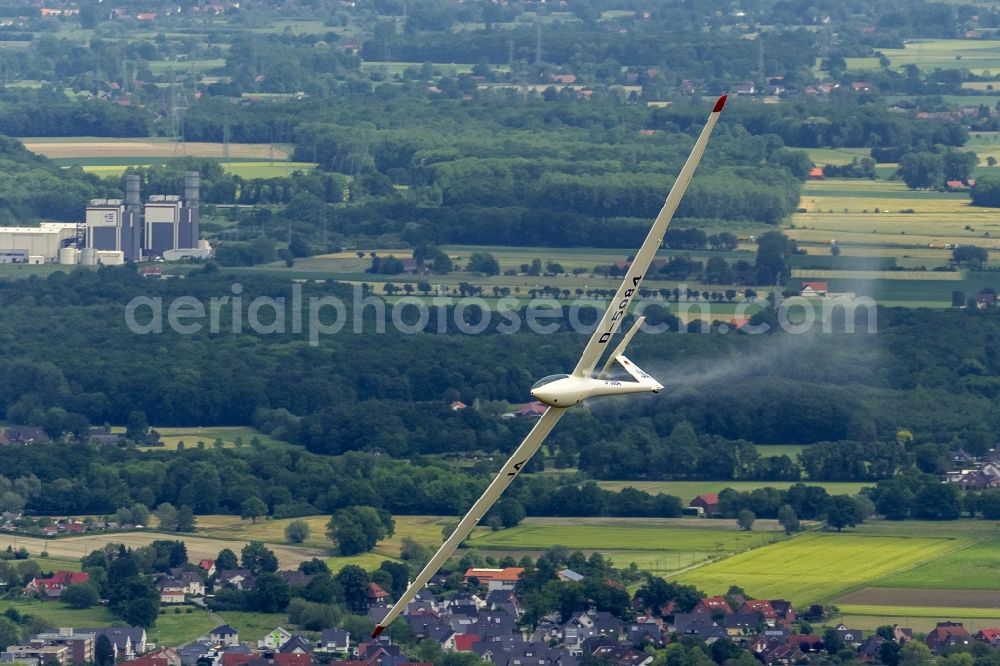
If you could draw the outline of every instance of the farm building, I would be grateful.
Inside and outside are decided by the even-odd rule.
[[[486,585],[489,591],[502,590],[513,590],[524,569],[520,567],[509,567],[501,569],[473,568],[468,569],[465,573],[463,582],[467,584],[474,578],[482,584]]]
[[[826,296],[828,293],[828,282],[803,282],[801,288],[801,295],[807,297]]]
[[[688,506],[699,510],[699,514],[709,516],[715,514],[718,510],[719,497],[717,493],[704,493],[697,496],[689,502]]]

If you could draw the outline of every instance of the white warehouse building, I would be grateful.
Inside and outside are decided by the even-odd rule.
[[[77,225],[72,223],[45,222],[38,227],[0,227],[0,253],[9,260],[13,256],[23,253],[25,257],[42,257],[42,263],[53,263],[58,261],[60,248],[75,242],[77,237]],[[36,258],[35,263],[39,263]]]

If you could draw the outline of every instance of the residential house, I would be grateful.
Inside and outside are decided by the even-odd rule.
[[[196,666],[200,658],[213,654],[216,645],[213,642],[206,640],[197,640],[180,647],[177,650],[181,659],[182,666]]]
[[[858,649],[858,660],[865,663],[880,663],[882,648],[886,641],[883,637],[876,635],[872,635],[861,644]]]
[[[546,411],[547,406],[540,402],[536,401],[531,401],[521,406],[514,414],[516,417],[538,417]]]
[[[384,604],[389,600],[389,594],[380,586],[377,583],[373,582],[368,585],[366,593],[366,600],[369,608],[373,607],[377,605]]]
[[[215,561],[214,559],[203,559],[198,562],[198,567],[205,572],[205,576],[208,577],[214,576],[216,572]]]
[[[729,614],[725,615],[723,625],[726,629],[727,633],[730,637],[735,637],[748,636],[753,634],[761,624],[761,619],[759,614],[755,613],[734,612]]]
[[[347,631],[337,628],[329,628],[322,630],[320,639],[317,643],[317,649],[322,651],[346,653],[350,650],[350,635]]]
[[[896,642],[902,644],[913,638],[913,630],[910,628],[905,628],[898,625],[893,625],[893,637]]]
[[[3,437],[4,443],[19,445],[38,444],[48,443],[50,439],[43,429],[38,427],[22,426],[13,426],[6,428],[3,432]]]
[[[130,666],[182,666],[181,658],[177,649],[170,647],[166,647],[156,651],[126,662],[122,662],[119,666],[124,666],[127,664]]]
[[[863,643],[863,632],[859,629],[851,629],[842,624],[838,624],[834,629],[838,637],[845,646],[849,646],[856,649]]]
[[[928,633],[926,640],[927,645],[935,654],[939,654],[948,648],[956,646],[968,646],[973,638],[961,623],[947,621],[937,623],[935,629]]]
[[[116,661],[129,660],[147,652],[147,637],[145,629],[141,627],[111,627],[107,628],[85,629],[77,629],[77,633],[93,633],[95,637],[95,644],[102,636],[108,639],[112,647]]]
[[[169,570],[170,576],[183,587],[185,593],[191,596],[205,596],[205,581],[199,573],[192,571],[187,571],[180,567],[174,567]]]
[[[293,634],[277,651],[283,654],[305,654],[312,655],[313,651],[313,647],[310,641],[298,634]]]
[[[763,656],[764,663],[770,666],[792,666],[799,663],[805,658],[805,654],[798,645],[785,643],[777,646],[766,652]]]
[[[209,638],[216,643],[226,647],[239,645],[239,635],[236,629],[227,624],[224,624],[212,629],[209,634]]]
[[[689,506],[700,510],[699,513],[708,516],[715,515],[718,511],[719,498],[717,493],[704,493],[697,496],[689,502]]]
[[[1000,646],[1000,628],[995,627],[993,628],[985,628],[980,630],[975,636],[975,640],[984,642],[995,648]]]
[[[788,628],[795,621],[796,617],[792,603],[791,601],[780,599],[771,599],[769,602],[777,617],[777,623]]]
[[[262,638],[258,642],[258,648],[273,650],[277,650],[283,645],[292,637],[291,633],[279,626],[269,632]]]
[[[476,634],[455,634],[453,640],[454,650],[457,652],[471,652],[474,644],[480,642],[480,636]]]
[[[160,592],[160,603],[164,605],[175,604],[181,604],[185,602],[186,591],[184,585],[171,577],[163,577],[158,581],[157,586]]]
[[[308,653],[294,652],[290,653],[276,653],[265,663],[269,666],[271,663],[275,666],[312,666],[313,662],[312,654]],[[266,666],[258,662],[252,662],[250,666]]]
[[[720,596],[706,597],[700,600],[695,606],[692,612],[703,612],[711,616],[719,614],[730,614],[734,611],[724,597]]]
[[[703,640],[707,640],[711,638],[728,638],[728,631],[712,620],[710,615],[703,612],[693,613],[675,613],[672,630],[676,634],[697,636]]]
[[[768,600],[752,599],[744,601],[740,609],[741,612],[748,613],[755,613],[759,615],[765,624],[773,628],[777,623],[778,618],[777,614],[771,604]]]
[[[290,587],[304,588],[316,577],[298,570],[283,570],[275,573]]]
[[[630,623],[626,631],[626,642],[631,645],[647,645],[657,648],[662,648],[664,644],[662,629],[661,625],[651,622]]]
[[[247,645],[242,643],[235,646],[228,647],[224,649],[221,656],[222,660],[222,666],[241,666],[246,663],[251,659],[257,658],[258,654]]]
[[[219,571],[216,580],[216,585],[229,585],[238,589],[252,589],[255,579],[248,569],[232,569]]]
[[[823,648],[823,637],[815,634],[791,634],[785,640],[786,644],[795,644],[804,652],[820,652]]]
[[[820,181],[825,179],[824,171],[822,167],[812,167],[809,172],[807,176],[809,180]]]
[[[60,570],[55,572],[48,578],[34,578],[24,589],[24,594],[37,596],[44,600],[58,599],[61,595],[63,590],[71,585],[85,584],[89,579],[89,574],[82,572],[75,572]]]
[[[513,590],[495,590],[489,592],[485,599],[485,609],[492,611],[497,611],[501,610],[513,617],[519,617],[522,612],[517,598]]]

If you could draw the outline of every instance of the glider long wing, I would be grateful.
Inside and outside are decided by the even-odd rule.
[[[537,450],[566,410],[562,408],[548,407],[517,449],[504,465],[483,494],[460,521],[452,533],[396,602],[385,617],[376,627],[372,635],[374,639],[403,611],[408,604],[448,559],[518,474]]]
[[[632,300],[636,294],[656,253],[660,247],[667,228],[685,192],[705,150],[709,138],[726,101],[724,94],[718,100],[692,151],[672,187],[646,238],[627,271],[623,282],[584,350],[572,375],[580,377],[590,377],[611,339],[619,328]]]
[[[648,235],[627,272],[626,278],[585,349],[573,375],[590,378],[608,342],[617,330],[653,259],[662,242],[665,231],[700,161],[708,140],[726,100],[725,94],[718,100],[690,155],[675,182]],[[565,408],[549,407],[497,475],[484,493],[461,520],[455,529],[374,630],[372,637],[376,638],[400,613],[448,559],[537,451],[554,426],[565,412]]]

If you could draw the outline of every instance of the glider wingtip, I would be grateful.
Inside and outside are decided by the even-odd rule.
[[[723,93],[723,95],[719,97],[717,101],[713,110],[713,113],[717,113],[722,111],[722,110],[725,105],[727,99],[727,95]]]
[[[377,637],[384,631],[385,627],[381,625],[377,625],[371,635],[372,640],[379,638]]]

